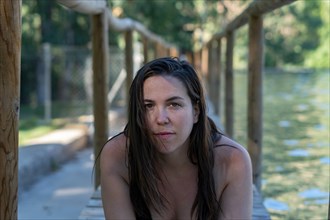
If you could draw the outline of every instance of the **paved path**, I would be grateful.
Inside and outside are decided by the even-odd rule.
[[[22,193],[18,205],[18,219],[34,220],[35,219],[77,219],[93,191],[92,175],[93,163],[91,156],[92,154],[92,148],[88,148],[78,152],[72,160],[55,172],[42,178],[39,182],[35,184],[27,191]]]
[[[62,164],[56,171],[43,175],[36,183],[19,193],[18,210],[18,220],[51,220],[72,220],[77,219],[90,198],[94,191],[93,178],[93,167],[94,163],[93,156],[93,148],[90,146],[81,150],[76,149],[72,158],[68,162],[56,164]],[[111,112],[110,117],[110,136],[115,134],[122,130],[126,122],[125,117],[122,112]],[[36,157],[36,153],[43,158],[49,156],[48,154],[54,155],[54,151],[35,152],[30,150],[22,154],[19,162],[21,166],[25,165],[29,166],[33,164],[34,160],[40,160],[40,157]],[[46,145],[52,144],[55,146],[65,145],[68,143],[56,143],[70,137],[64,137],[64,136],[52,138],[48,135],[46,139],[43,143],[47,141],[53,142]],[[31,175],[38,173],[38,170],[32,171],[37,167],[32,167]],[[83,123],[92,124],[92,119],[88,119]],[[63,131],[61,130],[54,132],[57,133]],[[67,154],[67,151],[60,152]],[[68,134],[66,131],[67,136],[73,136]],[[42,137],[37,140],[43,140]],[[42,143],[36,142],[40,145]]]

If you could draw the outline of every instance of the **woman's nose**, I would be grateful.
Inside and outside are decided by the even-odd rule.
[[[167,113],[166,109],[162,108],[159,108],[157,112],[156,119],[156,120],[158,124],[167,124],[169,122],[168,111]]]

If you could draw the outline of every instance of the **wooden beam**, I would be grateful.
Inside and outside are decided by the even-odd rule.
[[[234,32],[228,32],[226,36],[227,43],[226,50],[226,55],[225,76],[225,128],[227,135],[231,136],[232,138],[234,134],[233,130],[234,124],[234,103],[233,72],[233,68],[234,36]]]
[[[174,45],[167,42],[161,37],[157,35],[149,30],[141,23],[135,20],[128,18],[117,18],[112,15],[111,9],[107,8],[107,4],[106,0],[87,0],[89,1],[83,0],[57,0],[58,3],[70,9],[81,13],[94,15],[102,13],[106,13],[105,14],[108,20],[109,28],[110,28],[116,31],[120,31],[125,32],[123,31],[133,30],[139,33],[147,38],[152,42],[156,42],[167,47],[175,47]]]
[[[221,117],[221,98],[222,92],[221,94],[222,86],[222,79],[221,81],[222,75],[222,64],[221,59],[222,61],[222,56],[221,52],[222,50],[221,43],[222,45],[222,40],[221,38],[217,40],[217,45],[216,52],[215,57],[216,55],[216,70],[218,85],[217,94],[218,92],[217,106],[215,103],[215,113]]]
[[[251,16],[249,20],[249,35],[248,78],[248,144],[248,150],[251,157],[253,169],[253,180],[258,190],[261,190],[262,159],[262,125],[263,117],[262,119],[263,111],[262,94],[263,86],[262,82],[263,68],[263,47],[264,43],[263,36],[263,20],[262,16]]]
[[[209,42],[206,44],[209,44],[212,40],[221,38],[226,36],[227,32],[230,32],[235,30],[248,23],[249,17],[249,16],[254,15],[262,15],[276,9],[288,4],[290,4],[296,1],[297,0],[266,0],[268,1],[262,0],[255,0],[238,16],[225,27],[224,30],[213,35]]]
[[[126,99],[128,104],[129,96],[129,91],[131,84],[133,80],[133,65],[134,67],[133,58],[133,32],[130,30],[125,32],[125,63],[127,76],[126,77]],[[127,111],[128,113],[128,108]]]
[[[18,200],[17,196],[18,186],[18,128],[20,102],[19,97],[20,97],[21,45],[21,0],[15,0],[7,1],[0,1],[0,185],[0,219],[17,219],[17,212]]]
[[[142,36],[143,48],[143,55],[144,59],[143,64],[146,64],[149,60],[149,55],[148,51],[149,53],[148,43],[148,39],[146,37]]]
[[[163,38],[159,36],[147,29],[144,25],[139,22],[129,18],[122,18],[122,19],[112,16],[111,10],[107,10],[109,25],[111,29],[118,31],[124,31],[133,30],[137,32],[148,39],[150,41],[158,44],[163,45],[166,47],[175,47],[174,45],[166,42]]]
[[[109,136],[108,113],[108,104],[107,100],[108,86],[108,75],[109,71],[108,62],[109,53],[108,38],[108,26],[107,19],[104,12],[103,14],[93,15],[92,18],[92,36],[93,58],[93,102],[94,124],[94,152],[95,158],[99,156],[100,151],[107,140]],[[95,184],[94,182],[95,190],[100,184],[100,169],[99,160],[96,161],[95,176]]]
[[[106,8],[106,4],[107,4],[105,0],[90,0],[86,1],[78,0],[57,0],[58,3],[72,10],[83,13],[88,14],[94,14],[92,15],[103,13]]]

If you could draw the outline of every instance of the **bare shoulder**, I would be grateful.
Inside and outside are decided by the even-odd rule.
[[[225,136],[222,136],[221,139],[216,142],[215,147],[215,153],[216,157],[224,157],[232,159],[240,159],[236,157],[244,157],[242,158],[248,157],[249,160],[249,156],[247,150],[241,145],[235,141]]]
[[[101,172],[104,174],[114,174],[114,173],[118,174],[126,179],[127,174],[126,157],[127,150],[126,149],[126,143],[127,137],[123,134],[118,134],[120,135],[116,136],[108,141],[103,148],[100,157],[100,162]]]
[[[224,136],[216,143],[214,150],[215,159],[214,174],[217,193],[220,199],[221,213],[221,219],[251,219],[252,207],[252,169],[250,157],[246,149],[242,146],[233,140]]]
[[[222,136],[222,138],[216,142],[214,150],[215,154],[215,167],[222,166],[220,167],[224,167],[228,170],[226,171],[232,170],[230,171],[237,170],[250,170],[251,164],[251,160],[249,154],[245,148],[235,141],[225,136]]]

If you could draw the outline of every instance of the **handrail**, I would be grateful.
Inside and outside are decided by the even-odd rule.
[[[253,2],[244,10],[244,11],[233,20],[229,23],[227,25],[224,29],[224,30],[213,35],[210,40],[206,43],[206,45],[210,45],[213,41],[221,38],[226,36],[227,33],[239,28],[248,23],[249,17],[250,16],[261,15],[269,12],[273,10],[296,1],[297,0],[266,0],[268,1],[262,0],[257,0]]]
[[[117,31],[125,31],[134,30],[151,41],[162,45],[167,48],[175,47],[174,45],[166,42],[163,38],[154,33],[146,28],[143,24],[137,21],[130,18],[118,18],[113,16],[111,10],[108,8],[105,0],[90,0],[86,1],[76,0],[57,0],[58,3],[70,9],[81,13],[88,14],[93,14],[91,15],[99,14],[105,12],[107,17],[108,23],[110,28]]]

